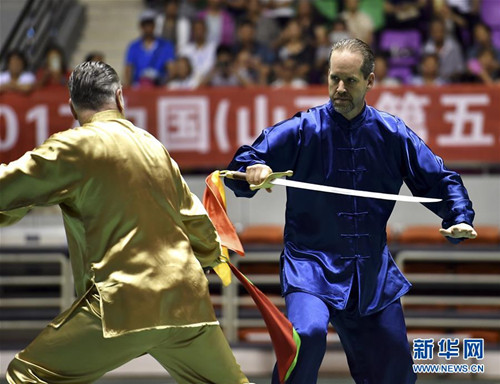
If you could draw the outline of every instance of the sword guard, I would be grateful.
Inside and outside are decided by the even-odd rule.
[[[280,172],[274,172],[270,174],[266,177],[262,183],[256,185],[254,184],[250,184],[250,188],[252,191],[254,190],[271,188],[275,185],[271,183],[271,182],[276,179],[284,177],[289,177],[293,176],[293,171],[291,170],[286,170],[288,171]]]

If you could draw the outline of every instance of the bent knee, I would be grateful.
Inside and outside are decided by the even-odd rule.
[[[298,331],[302,344],[311,345],[317,345],[318,347],[322,345],[326,345],[327,330],[323,327],[312,325],[306,329]]]

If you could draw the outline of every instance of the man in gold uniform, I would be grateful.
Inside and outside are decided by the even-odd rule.
[[[12,224],[22,218],[32,207],[58,204],[62,209],[74,277],[77,299],[71,307],[56,318],[22,351],[16,355],[7,370],[8,383],[91,383],[109,371],[142,354],[149,353],[166,368],[178,383],[244,384],[249,382],[236,362],[214,314],[203,269],[220,263],[221,250],[218,236],[201,203],[190,191],[182,177],[177,166],[161,143],[142,129],[137,128],[123,117],[123,98],[119,79],[113,68],[101,62],[86,62],[76,67],[69,80],[70,106],[81,127],[55,134],[44,143],[15,161],[0,166],[0,225]]]

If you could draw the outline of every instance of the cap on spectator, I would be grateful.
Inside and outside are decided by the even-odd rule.
[[[156,16],[156,12],[150,9],[146,9],[140,14],[139,19],[140,24],[147,22],[154,21],[155,21]]]

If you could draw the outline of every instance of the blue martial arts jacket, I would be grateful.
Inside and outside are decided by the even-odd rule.
[[[348,120],[334,110],[332,103],[328,103],[297,114],[292,118],[264,130],[252,145],[239,148],[229,166],[231,170],[245,171],[246,167],[258,163],[268,164],[274,171],[294,170],[293,180],[352,189],[398,194],[404,181],[414,195],[441,198],[442,202],[424,205],[443,219],[443,228],[462,222],[472,225],[474,214],[471,201],[459,175],[445,167],[441,158],[435,155],[418,136],[397,117],[368,106],[354,119]],[[344,309],[356,274],[359,300],[358,307],[362,316],[379,311],[407,292],[411,285],[397,267],[387,247],[386,224],[396,202],[376,199],[339,195],[291,188],[287,188],[286,219],[284,234],[284,248],[281,258],[281,282],[283,294],[298,291],[308,292],[321,298],[337,309]],[[252,197],[256,192],[249,190],[247,182],[225,179],[225,183],[237,196]]]

